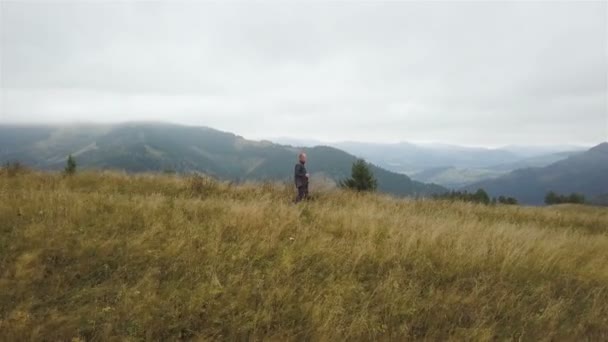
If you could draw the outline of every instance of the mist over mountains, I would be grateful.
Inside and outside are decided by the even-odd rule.
[[[254,180],[291,181],[297,154],[303,150],[310,154],[309,169],[314,179],[334,182],[350,176],[351,166],[357,157],[332,147],[323,146],[300,148],[275,144],[268,141],[252,141],[234,134],[205,127],[196,127],[159,123],[129,123],[113,125],[20,126],[0,126],[0,162],[19,161],[37,169],[61,170],[69,153],[74,156],[82,169],[117,169],[132,172],[177,172],[182,173],[201,172],[220,179],[236,181]],[[377,178],[379,191],[398,195],[423,196],[446,191],[441,186],[413,181],[407,176],[372,165],[371,169]]]
[[[450,189],[473,191],[483,187],[492,197],[509,196],[519,199],[520,203],[536,205],[543,204],[545,194],[549,191],[555,191],[559,193],[580,193],[586,196],[589,202],[601,204],[608,203],[608,159],[606,155],[607,142],[594,147],[565,144],[539,146],[529,145],[511,145],[495,148],[466,147],[447,144],[417,144],[405,142],[390,144],[355,142],[338,142],[329,144],[370,161],[389,170],[406,174],[416,181],[438,184]],[[285,142],[307,142],[299,139],[279,139]]]
[[[0,0],[0,341],[500,341],[608,341],[608,11],[608,0],[597,1],[170,1]],[[301,180],[305,151],[308,186]]]
[[[444,192],[450,189],[462,189],[474,191],[479,188],[487,190],[491,196],[511,196],[526,204],[541,204],[547,191],[580,192],[592,200],[608,194],[608,160],[605,143],[584,152],[579,146],[532,147],[514,146],[494,149],[435,144],[418,145],[409,143],[389,144],[373,144],[357,142],[333,143],[329,146],[301,147],[270,142],[248,140],[240,136],[210,128],[148,122],[144,123],[69,125],[48,126],[42,125],[0,125],[0,163],[18,161],[34,168],[49,170],[62,170],[68,155],[74,155],[81,169],[117,169],[132,172],[153,172],[204,173],[220,179],[235,181],[291,181],[297,152],[305,151],[310,155],[309,168],[315,180],[334,186],[336,182],[349,176],[352,163],[359,157],[368,160],[378,181],[380,191],[400,196],[425,196]]]
[[[486,169],[507,169],[512,170],[526,164],[526,160],[530,159],[533,164],[532,158],[541,158],[558,153],[582,151],[588,148],[580,146],[560,146],[539,148],[534,146],[524,146],[496,148],[469,147],[445,144],[416,144],[404,142],[395,144],[374,144],[355,142],[344,142],[331,145],[349,152],[363,157],[397,172],[410,174],[433,168],[444,167]],[[511,168],[505,166],[512,164]],[[552,160],[548,158],[548,163]]]
[[[338,148],[352,154],[363,158],[375,164],[394,172],[406,174],[413,179],[423,182],[439,184],[446,187],[456,189],[483,180],[500,176],[517,169],[532,167],[543,167],[590,148],[592,146],[566,145],[549,145],[545,146],[523,145],[512,145],[496,148],[470,147],[439,143],[415,143],[403,142],[390,144],[358,142],[333,142],[325,143],[314,140],[287,138],[277,138],[272,141],[299,146],[311,146],[324,144]]]

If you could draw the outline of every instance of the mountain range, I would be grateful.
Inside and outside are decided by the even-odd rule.
[[[197,127],[160,123],[125,123],[109,125],[5,125],[0,126],[0,163],[18,161],[37,169],[60,170],[64,167],[68,154],[74,155],[80,169],[116,169],[131,172],[150,172],[204,173],[220,179],[235,181],[256,180],[291,181],[297,154],[304,150],[310,157],[308,167],[314,179],[333,186],[337,181],[349,177],[352,163],[359,157],[369,158],[371,169],[377,178],[379,191],[401,196],[424,196],[445,192],[448,188],[474,191],[482,187],[492,196],[511,196],[526,204],[542,204],[546,193],[550,191],[564,193],[579,192],[596,203],[608,199],[608,142],[585,151],[573,146],[532,149],[511,146],[503,149],[490,149],[440,145],[419,146],[407,143],[393,144],[336,143],[332,146],[297,147],[265,141],[253,141],[234,134],[205,127]],[[402,167],[419,169],[411,178],[398,171]],[[354,152],[349,154],[338,147]]]
[[[518,169],[502,176],[468,185],[465,189],[473,191],[479,188],[484,188],[492,197],[501,195],[515,197],[520,203],[537,205],[544,203],[544,197],[547,192],[552,191],[562,194],[579,193],[584,195],[593,203],[603,204],[608,196],[608,143],[604,142],[584,152],[573,155],[544,167]]]
[[[425,145],[404,142],[392,144],[377,144],[357,142],[342,142],[332,144],[332,146],[339,148],[396,172],[410,174],[433,168],[442,167],[471,168],[481,168],[502,163],[519,161],[520,157],[510,151],[482,148],[457,146],[441,144]]]
[[[438,184],[451,189],[455,189],[484,180],[498,177],[516,169],[532,167],[543,167],[585,150],[590,147],[574,145],[547,145],[543,146],[525,145],[511,145],[495,148],[462,146],[440,143],[412,143],[408,142],[392,143],[340,142],[323,143],[315,140],[288,138],[274,138],[273,141],[298,146],[312,146],[324,144],[338,148],[367,160],[390,171],[406,174],[413,179],[422,182]]]
[[[526,146],[508,146],[500,148],[471,147],[436,143],[428,144],[417,144],[406,142],[391,144],[380,144],[357,142],[337,142],[330,145],[366,159],[374,163],[387,168],[392,171],[403,173],[410,175],[434,168],[449,167],[460,169],[494,170],[499,171],[510,171],[522,166],[517,163],[527,163],[545,166],[552,162],[557,161],[547,156],[558,155],[565,152],[579,152],[589,148],[578,146],[548,146],[544,147]],[[543,165],[543,158],[547,158],[547,164]]]
[[[235,181],[254,180],[273,180],[290,181],[293,176],[293,168],[298,152],[305,151],[310,155],[308,167],[314,178],[335,182],[350,176],[351,166],[357,157],[333,147],[323,146],[300,148],[276,144],[266,141],[251,141],[237,135],[205,127],[196,127],[159,123],[128,123],[112,125],[21,126],[9,125],[0,126],[0,162],[18,161],[35,168],[51,170],[63,169],[67,155],[72,154],[80,168],[109,169],[118,169],[131,172],[168,171],[183,173],[200,172],[222,179]],[[369,166],[378,180],[378,187],[380,191],[401,196],[423,196],[446,191],[441,186],[413,181],[406,175],[389,171],[374,165]]]
[[[431,168],[415,173],[409,175],[412,179],[423,182],[439,184],[451,189],[457,189],[482,181],[499,177],[508,173],[514,170],[535,167],[543,167],[577,154],[582,152],[576,151],[567,151],[529,157],[513,162],[484,167],[473,168],[448,166]]]

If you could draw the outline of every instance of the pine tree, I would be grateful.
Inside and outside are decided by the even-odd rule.
[[[351,178],[345,179],[339,183],[340,187],[354,190],[359,191],[375,191],[377,187],[377,181],[365,160],[359,159],[353,163],[351,173]]]
[[[68,157],[66,164],[66,166],[64,170],[66,174],[71,175],[75,173],[76,171],[76,161],[72,156],[71,153]]]
[[[550,205],[559,203],[559,199],[556,193],[552,191],[550,191],[546,194],[545,199],[545,204]]]

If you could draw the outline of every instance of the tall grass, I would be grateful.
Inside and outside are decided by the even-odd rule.
[[[608,210],[578,206],[542,208],[491,206],[432,200],[400,200],[385,196],[350,193],[337,190],[317,194],[311,201],[294,206],[292,188],[271,183],[236,185],[217,182],[206,178],[90,172],[68,177],[56,174],[28,172],[0,176],[0,340],[243,340],[371,340],[444,339],[608,340]]]

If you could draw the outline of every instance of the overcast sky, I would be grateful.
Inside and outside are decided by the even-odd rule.
[[[330,141],[349,140],[384,142],[407,141],[435,141],[473,145],[578,143],[595,144],[608,139],[608,2],[373,2],[210,3],[176,2],[21,2],[0,0],[0,123],[164,121],[214,127],[251,138],[292,137]]]

